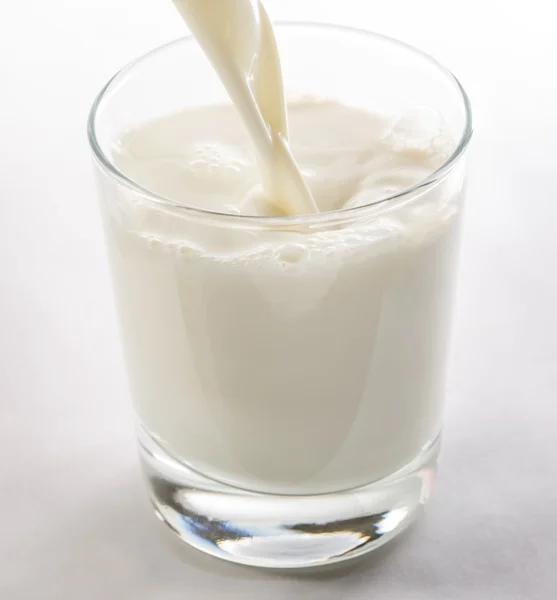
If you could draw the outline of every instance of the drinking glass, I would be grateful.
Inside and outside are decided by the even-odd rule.
[[[362,206],[318,214],[283,217],[260,217],[224,214],[191,206],[186,202],[149,191],[114,162],[113,151],[124,132],[184,109],[228,103],[227,93],[191,36],[160,47],[128,65],[111,79],[94,102],[87,127],[98,176],[102,214],[139,441],[139,451],[150,497],[157,515],[184,541],[210,554],[239,563],[267,567],[305,567],[349,559],[379,547],[406,528],[430,495],[440,442],[446,366],[465,175],[464,156],[471,137],[471,113],[466,93],[452,74],[427,55],[391,38],[350,28],[309,24],[280,24],[276,30],[287,97],[318,97],[388,115],[410,154],[424,141],[402,125],[409,114],[442,119],[453,143],[444,163],[417,183]]]

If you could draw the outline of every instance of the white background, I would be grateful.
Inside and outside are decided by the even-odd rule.
[[[174,599],[266,598],[434,600],[483,599],[552,600],[557,586],[557,434],[557,54],[556,29],[547,0],[514,1],[386,0],[268,0],[272,17],[318,20],[356,25],[397,37],[427,50],[455,71],[467,88],[474,104],[477,131],[470,157],[470,184],[442,466],[435,495],[423,519],[404,539],[365,561],[317,574],[276,574],[232,566],[174,546],[150,512],[137,467],[131,418],[85,132],[85,119],[94,95],[113,72],[133,57],[182,34],[183,28],[169,0],[1,0],[0,17],[0,445],[2,461],[0,493],[0,596],[1,600]]]

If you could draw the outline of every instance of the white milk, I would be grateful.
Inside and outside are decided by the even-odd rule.
[[[352,222],[328,228],[292,227],[273,232],[237,218],[201,215],[149,201],[122,186],[108,204],[107,231],[123,337],[134,401],[142,425],[169,453],[211,477],[248,489],[286,493],[319,493],[362,485],[391,474],[415,458],[439,433],[447,330],[453,277],[453,257],[458,225],[458,189],[451,189],[448,181],[414,194],[409,201],[381,205]],[[321,212],[370,203],[422,180],[444,161],[451,147],[440,123],[421,132],[419,113],[397,120],[327,101],[307,99],[289,105],[292,150]],[[233,106],[209,106],[182,112],[144,125],[125,134],[112,155],[119,170],[145,188],[183,204],[219,212],[260,215],[273,214],[274,204],[261,191],[259,171],[245,126]]]

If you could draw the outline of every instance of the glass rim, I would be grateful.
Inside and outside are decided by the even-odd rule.
[[[416,183],[396,193],[362,205],[324,212],[285,216],[258,216],[227,213],[191,206],[156,193],[142,186],[119,170],[109,156],[101,149],[96,132],[98,110],[105,99],[115,87],[142,62],[172,47],[195,42],[194,36],[189,35],[178,38],[152,49],[136,58],[117,71],[105,84],[94,100],[87,119],[87,137],[94,156],[102,168],[120,183],[135,192],[140,194],[156,204],[188,213],[193,216],[231,220],[240,225],[256,224],[280,227],[321,222],[339,218],[347,218],[354,217],[370,208],[387,205],[394,201],[401,200],[420,190],[438,182],[450,172],[469,145],[473,132],[471,103],[464,88],[456,76],[447,68],[429,54],[411,45],[391,37],[360,28],[326,23],[295,21],[278,21],[274,24],[280,29],[290,28],[301,29],[306,28],[373,38],[392,44],[421,57],[434,66],[454,84],[460,96],[465,113],[465,122],[460,136],[453,150],[443,164]]]

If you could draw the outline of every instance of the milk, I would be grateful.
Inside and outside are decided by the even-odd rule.
[[[449,177],[381,203],[423,181],[446,161],[454,145],[439,116],[424,109],[405,115],[376,114],[327,99],[297,97],[286,105],[273,30],[261,3],[255,0],[174,0],[228,92],[232,104],[194,107],[141,124],[123,134],[112,150],[112,161],[124,176],[160,198],[158,202],[121,184],[106,188],[106,230],[132,394],[141,426],[169,455],[208,476],[238,487],[272,493],[310,494],[349,489],[389,476],[418,457],[439,435],[448,323],[453,284],[453,258],[458,230],[459,184]]]
[[[152,201],[122,186],[112,195],[106,215],[108,241],[132,394],[141,425],[169,454],[209,476],[229,484],[257,491],[302,494],[348,489],[388,476],[414,459],[440,432],[448,322],[453,286],[453,258],[458,230],[460,189],[449,179],[389,202],[331,216],[332,222],[293,220],[273,227],[273,219],[246,220],[233,215],[273,215],[277,205],[267,197],[250,133],[234,107],[229,105],[189,109],[142,125],[124,134],[113,151],[113,161],[123,174],[150,191],[184,205],[233,216],[210,215]],[[371,204],[421,181],[444,162],[453,145],[440,120],[419,112],[411,115],[379,115],[328,100],[302,98],[288,104],[291,150],[320,212]]]

